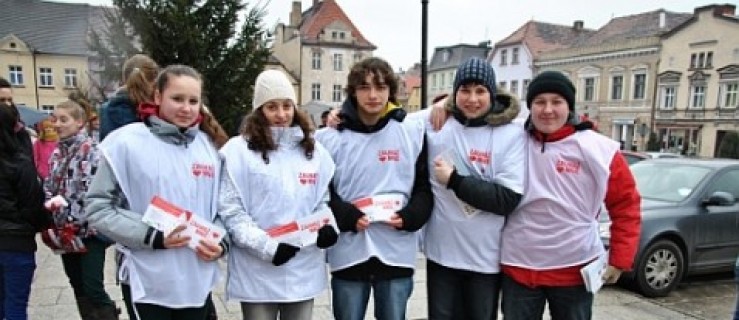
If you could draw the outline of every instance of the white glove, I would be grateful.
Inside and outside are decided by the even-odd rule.
[[[48,210],[54,212],[52,211],[56,211],[61,208],[66,207],[69,205],[62,195],[56,195],[44,203],[44,207]]]
[[[622,273],[622,270],[610,265],[608,265],[603,273],[602,278],[604,284],[612,284],[617,282]]]

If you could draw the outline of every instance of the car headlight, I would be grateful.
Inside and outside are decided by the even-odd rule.
[[[606,222],[600,222],[599,225],[599,234],[602,239],[610,239],[611,235],[610,228],[611,224],[610,220]]]

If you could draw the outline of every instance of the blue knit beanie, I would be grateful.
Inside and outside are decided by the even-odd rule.
[[[456,94],[459,88],[463,85],[472,82],[476,82],[485,86],[488,90],[490,94],[491,102],[495,101],[496,87],[496,82],[494,70],[489,63],[482,59],[475,57],[473,57],[463,63],[458,67],[453,84],[454,89],[453,96],[456,102]]]

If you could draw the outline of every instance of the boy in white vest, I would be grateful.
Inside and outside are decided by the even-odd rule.
[[[389,64],[381,59],[372,57],[353,65],[348,78],[347,95],[340,112],[342,123],[336,128],[325,128],[318,131],[316,137],[328,150],[336,164],[336,170],[332,184],[330,205],[340,230],[339,240],[327,253],[332,276],[331,282],[334,317],[339,320],[357,320],[364,319],[370,293],[374,290],[375,318],[382,320],[405,320],[407,301],[412,291],[413,279],[418,242],[416,231],[424,225],[433,208],[433,197],[430,189],[423,126],[419,121],[404,121],[405,113],[396,103],[398,82]]]
[[[140,320],[205,320],[208,312],[206,301],[219,278],[219,268],[216,261],[226,253],[228,246],[225,240],[218,243],[204,238],[192,249],[188,247],[190,237],[183,234],[184,224],[165,234],[142,221],[143,216],[155,196],[214,223],[221,223],[216,212],[221,163],[217,150],[227,138],[220,127],[202,105],[202,81],[199,73],[189,66],[173,65],[164,69],[157,77],[153,104],[140,105],[138,111],[143,122],[132,123],[114,131],[100,144],[99,149],[102,154],[96,174],[88,191],[86,213],[90,225],[117,243],[123,256],[119,272],[126,308]]]
[[[296,96],[292,85],[282,71],[266,70],[256,78],[253,101],[254,110],[245,118],[241,134],[231,139],[220,151],[225,161],[219,199],[219,212],[231,237],[233,244],[229,258],[227,292],[228,298],[240,301],[244,320],[312,320],[314,298],[326,289],[327,279],[324,249],[334,244],[338,236],[334,226],[326,224],[318,229],[316,243],[303,245],[273,238],[267,231],[311,216],[330,215],[328,186],[334,173],[334,164],[329,153],[311,136],[312,126],[309,116],[296,108]]]
[[[623,271],[631,270],[638,244],[640,229],[640,196],[627,163],[619,151],[619,143],[592,130],[592,122],[579,122],[575,110],[575,88],[568,78],[556,71],[547,71],[536,76],[529,85],[526,100],[531,112],[525,126],[529,133],[527,141],[526,187],[523,198],[516,211],[510,215],[504,229],[501,262],[504,275],[502,307],[505,320],[530,319],[541,319],[547,302],[552,320],[583,320],[592,318],[593,293],[586,291],[580,270],[583,266],[605,254],[598,232],[598,216],[604,203],[612,222],[608,265],[602,279],[607,283],[614,283]]]
[[[520,201],[524,180],[525,132],[520,125],[512,123],[520,109],[517,98],[496,88],[495,72],[484,59],[471,58],[460,65],[455,73],[453,96],[445,102],[445,110],[451,117],[438,132],[431,129],[431,108],[410,115],[422,119],[427,127],[428,149],[435,175],[431,182],[435,200],[434,211],[424,229],[424,249],[427,259],[428,306],[430,319],[457,319],[488,320],[497,318],[500,286],[500,239],[506,216],[514,210]]]

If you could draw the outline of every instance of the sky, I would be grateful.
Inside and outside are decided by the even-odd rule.
[[[489,40],[494,44],[508,36],[529,20],[533,20],[571,26],[575,20],[583,20],[585,28],[596,29],[607,23],[611,18],[662,9],[674,12],[692,13],[695,8],[715,3],[727,3],[727,1],[689,0],[570,0],[563,1],[521,0],[498,1],[491,0],[427,0],[428,18],[428,37],[427,60],[431,59],[434,47],[455,45],[461,43],[475,44]],[[421,60],[421,30],[422,0],[335,0],[364,36],[378,48],[373,54],[389,61],[393,67],[407,69]],[[251,5],[266,6],[265,26],[271,29],[279,22],[288,23],[293,0],[246,0]],[[112,0],[49,0],[59,2],[88,3],[98,5],[110,5]],[[302,9],[305,10],[311,6],[314,0],[302,0]]]

